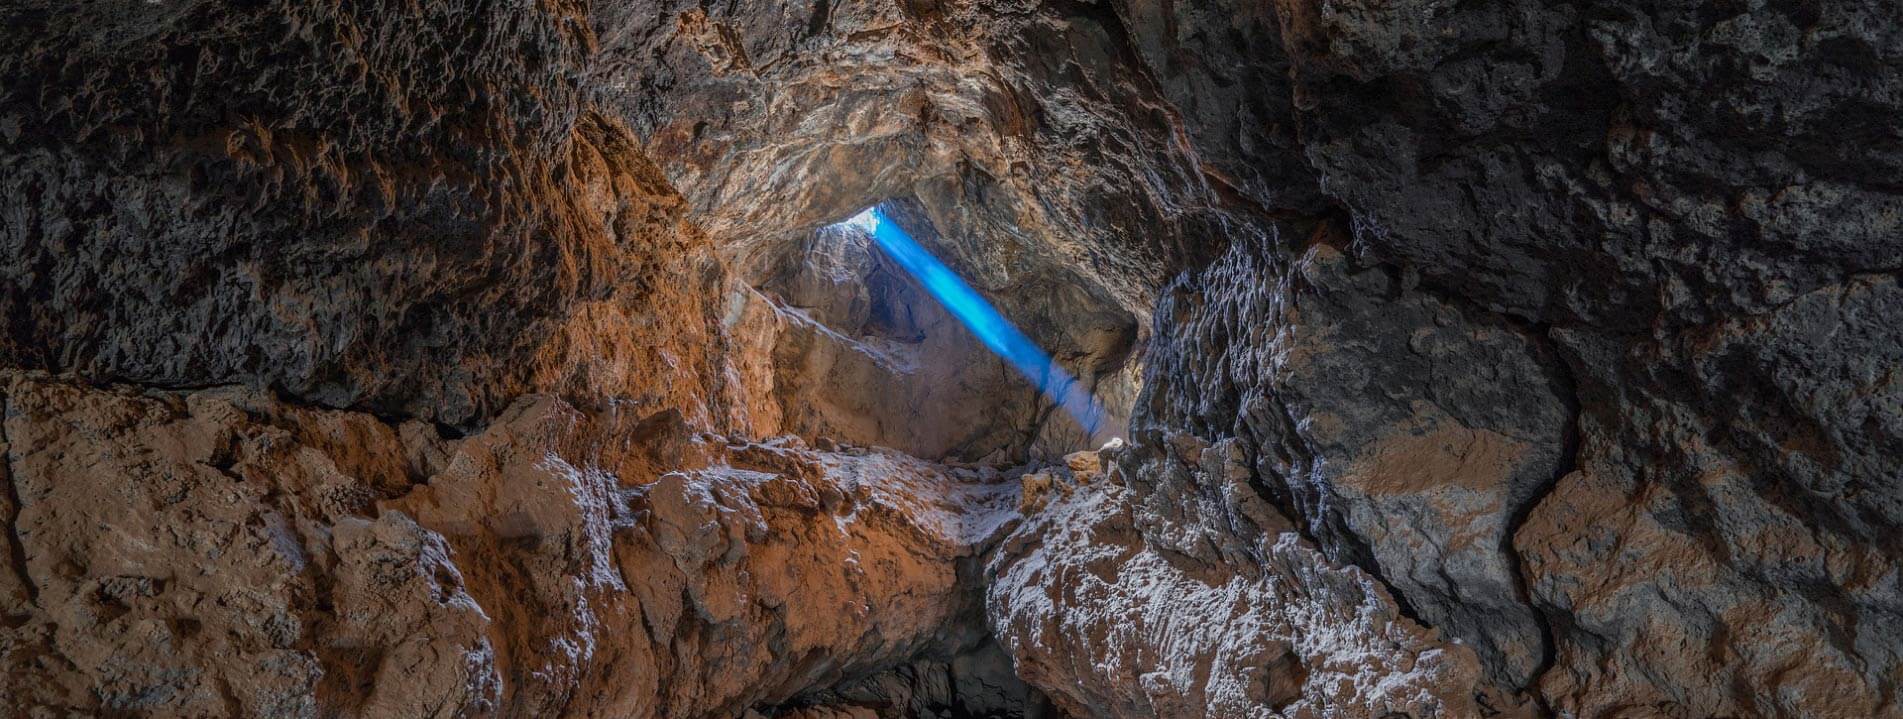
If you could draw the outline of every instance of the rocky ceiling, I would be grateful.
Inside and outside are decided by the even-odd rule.
[[[0,514],[8,530],[0,595],[0,705],[35,715],[263,716],[1894,717],[1903,680],[1903,288],[1903,26],[1893,5],[1871,0],[1562,3],[1527,0],[1144,0],[61,2],[0,3]],[[1080,378],[1118,420],[1120,443],[1083,435],[839,220],[880,203]]]

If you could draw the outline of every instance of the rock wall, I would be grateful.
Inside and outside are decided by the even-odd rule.
[[[1416,617],[1473,643],[1493,677],[1506,687],[1521,687],[1539,671],[1548,639],[1525,595],[1511,538],[1529,509],[1571,460],[1571,389],[1560,361],[1539,337],[1496,317],[1421,293],[1381,267],[1356,268],[1332,241],[1344,240],[1323,226],[1307,250],[1290,264],[1278,263],[1261,243],[1242,243],[1194,280],[1175,286],[1157,317],[1174,337],[1205,339],[1236,331],[1227,346],[1183,345],[1157,355],[1158,373],[1150,389],[1151,423],[1197,426],[1208,417],[1228,418],[1232,425],[1205,427],[1205,433],[1243,438],[1253,473],[1269,479],[1266,495],[1306,521],[1304,529],[1336,559],[1357,564],[1380,576]]]
[[[361,413],[303,409],[236,387],[184,393],[93,388],[11,371],[2,391],[11,567],[0,583],[9,608],[0,636],[1,696],[13,710],[84,715],[218,716],[726,716],[803,702],[806,694],[917,661],[969,684],[986,675],[976,574],[979,555],[1015,517],[1015,487],[884,451],[813,452],[794,443],[748,444],[690,432],[673,412],[643,418],[624,410],[589,414],[548,395],[523,398],[476,436],[445,440],[424,422],[392,424]],[[883,690],[851,693],[860,704],[942,708],[953,696],[888,681]]]
[[[1885,2],[1625,2],[909,0],[465,2],[76,4],[23,0],[0,9],[0,371],[6,373],[2,704],[85,713],[839,715],[1043,707],[1000,663],[1050,696],[1054,712],[1110,716],[1899,716],[1903,418],[1897,276],[1902,258],[1903,34]],[[985,557],[1018,495],[1008,476],[944,468],[850,445],[885,444],[932,459],[1051,455],[1084,441],[868,253],[823,228],[877,202],[902,209],[909,228],[1131,420],[1106,469],[1029,472],[1025,523]]]
[[[231,7],[209,2],[90,9],[32,2],[10,6],[0,71],[8,90],[1,118],[7,203],[3,351],[10,364],[171,388],[246,382],[327,406],[358,407],[473,427],[525,391],[569,392],[573,397],[658,395],[667,405],[725,421],[718,372],[710,371],[721,270],[703,236],[683,223],[685,209],[619,121],[588,108],[578,76],[589,59],[586,24],[573,10],[456,3]],[[679,317],[671,336],[638,328],[662,316]],[[665,353],[677,372],[640,362]]]
[[[1138,44],[1202,49],[1198,61],[1147,54],[1186,88],[1240,66],[1287,67],[1285,86],[1300,153],[1332,209],[1230,233],[1219,260],[1188,272],[1162,294],[1137,425],[1236,442],[1252,494],[1283,510],[1330,557],[1362,567],[1390,589],[1405,613],[1475,648],[1492,687],[1525,693],[1558,716],[1897,716],[1899,555],[1894,542],[1894,409],[1903,395],[1883,371],[1898,343],[1884,315],[1903,236],[1895,231],[1897,192],[1881,183],[1903,142],[1894,124],[1870,121],[1896,114],[1899,37],[1863,3],[1558,7],[1288,1],[1272,17],[1135,6],[1131,17],[1163,17],[1169,31]],[[1162,521],[1145,538],[1164,547],[1230,535],[1238,500],[1165,475],[1148,498],[1136,481],[1138,517],[1190,517],[1192,532]],[[1279,48],[1229,42],[1265,23],[1279,29]],[[1243,146],[1267,158],[1290,145],[1270,135]]]
[[[1567,7],[1283,2],[1267,10],[1132,3],[1112,5],[1136,57],[1076,65],[1081,76],[1123,67],[1170,101],[1211,197],[1209,211],[1170,223],[1193,239],[1184,279],[1161,293],[1138,425],[1239,440],[1257,494],[1290,516],[1328,557],[1362,567],[1389,587],[1403,612],[1474,647],[1495,689],[1527,692],[1545,711],[1588,717],[1638,707],[1695,715],[1893,715],[1897,662],[1887,627],[1899,608],[1885,477],[1897,391],[1879,370],[1896,343],[1879,315],[1899,257],[1893,188],[1882,187],[1900,143],[1894,124],[1898,38],[1867,4]],[[1222,546],[1227,527],[1200,510],[1194,486],[1163,480],[1134,500],[1159,516],[1200,516],[1191,535]],[[1184,539],[1158,524],[1145,541],[1171,547]],[[1046,688],[1080,679],[1059,673]]]
[[[1156,439],[1163,452],[1145,445],[1112,454],[1109,474],[1075,473],[1071,485],[1009,536],[990,562],[988,605],[997,633],[1026,681],[1046,689],[1057,707],[1074,717],[1157,717],[1493,716],[1518,709],[1486,689],[1475,652],[1401,615],[1386,589],[1365,571],[1332,564],[1274,509],[1252,496],[1234,439],[1213,447],[1185,434]],[[1139,502],[1173,480],[1170,490],[1229,498],[1236,514],[1169,517]]]

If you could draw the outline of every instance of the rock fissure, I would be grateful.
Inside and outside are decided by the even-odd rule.
[[[1526,332],[1528,336],[1538,339],[1558,378],[1559,398],[1564,402],[1566,421],[1562,434],[1563,442],[1559,458],[1550,480],[1515,506],[1507,522],[1500,551],[1512,562],[1516,597],[1533,609],[1539,622],[1541,636],[1539,661],[1529,676],[1537,679],[1551,669],[1557,661],[1557,637],[1553,625],[1552,610],[1537,601],[1529,588],[1529,578],[1521,554],[1514,541],[1538,504],[1554,491],[1562,479],[1579,469],[1580,436],[1579,421],[1580,406],[1573,373],[1548,334],[1551,328],[1529,327]],[[1535,695],[1534,699],[1546,713],[1553,713],[1544,698]]]
[[[24,599],[26,604],[36,604],[38,600],[38,587],[33,578],[26,554],[26,546],[19,529],[19,517],[23,504],[13,473],[14,449],[7,439],[7,424],[13,415],[10,396],[0,396],[0,482],[5,484],[5,493],[1,498],[7,503],[5,516],[1,521],[5,521],[10,561],[19,585],[16,599]],[[10,625],[24,620],[24,616],[11,610],[6,613],[5,621]]]

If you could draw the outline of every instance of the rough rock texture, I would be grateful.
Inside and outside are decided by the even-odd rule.
[[[1542,627],[1526,600],[1510,542],[1516,523],[1558,475],[1570,440],[1568,389],[1557,357],[1520,328],[1419,292],[1380,267],[1358,268],[1333,245],[1325,226],[1305,253],[1291,265],[1275,262],[1260,243],[1238,242],[1223,259],[1196,278],[1173,287],[1157,316],[1178,337],[1232,337],[1228,346],[1180,345],[1156,353],[1147,420],[1166,426],[1181,424],[1218,436],[1235,435],[1252,449],[1244,458],[1274,500],[1306,517],[1306,533],[1321,540],[1332,558],[1360,564],[1381,577],[1416,617],[1474,643],[1492,676],[1506,687],[1521,687],[1535,676],[1546,650]],[[1232,426],[1199,426],[1206,418],[1231,418]],[[1182,493],[1172,485],[1158,502]]]
[[[1288,53],[1282,48],[1280,10],[1276,3],[1219,2],[1187,3],[1170,0],[1112,0],[1120,22],[1141,61],[1133,70],[1150,76],[1167,99],[1203,176],[1221,200],[1212,209],[1245,209],[1268,215],[1303,215],[1321,212],[1328,208],[1313,171],[1305,161],[1294,113],[1299,99],[1290,92]],[[1190,256],[1206,259],[1221,249],[1210,232],[1217,227],[1190,230],[1196,244]]]
[[[1894,542],[1896,386],[1883,369],[1898,341],[1884,315],[1903,244],[1890,177],[1903,143],[1896,126],[1900,39],[1873,4],[1466,5],[1290,1],[1277,4],[1302,153],[1353,235],[1334,220],[1238,236],[1267,238],[1185,278],[1160,310],[1139,423],[1241,439],[1262,495],[1287,508],[1332,556],[1356,562],[1383,579],[1413,614],[1476,647],[1501,688],[1524,687],[1559,716],[1897,716],[1895,633],[1903,558]],[[1227,18],[1178,35],[1222,32]]]
[[[1109,6],[1023,2],[821,2],[657,3],[658,15],[608,12],[601,23],[605,54],[656,58],[608,84],[600,102],[623,113],[743,276],[757,281],[800,271],[806,255],[794,251],[814,229],[894,198],[912,210],[902,222],[1078,376],[1126,375],[1098,385],[1103,403],[1121,418],[1134,393],[1134,371],[1123,345],[1137,338],[1155,293],[1181,257],[1201,251],[1199,230],[1218,194],[1207,185],[1170,109],[1124,37],[1123,21]],[[1022,386],[980,399],[1016,420]],[[856,347],[818,349],[820,356],[850,355]],[[1059,441],[1047,455],[1076,449],[1079,441]],[[946,441],[928,441],[915,446],[936,449]]]
[[[590,415],[548,396],[520,400],[480,435],[448,441],[417,421],[393,426],[359,413],[297,409],[238,388],[176,394],[88,388],[9,371],[6,375],[4,449],[14,570],[4,578],[9,610],[0,638],[0,697],[8,707],[86,714],[456,716],[470,715],[719,716],[799,701],[808,692],[916,660],[936,661],[952,677],[989,676],[983,659],[959,661],[961,649],[981,650],[975,557],[1014,517],[1015,489],[885,452],[816,453],[790,444],[731,444],[686,433],[673,414],[636,421],[624,414]]]
[[[657,394],[684,411],[719,404],[719,372],[696,371],[718,344],[714,310],[722,272],[704,239],[681,221],[683,208],[619,122],[585,107],[577,78],[590,41],[576,9],[454,3],[235,7],[202,2],[89,9],[31,1],[9,6],[1,53],[0,168],[9,201],[3,248],[0,349],[12,364],[175,388],[244,382],[331,406],[358,406],[470,426],[526,391],[566,391],[579,398]],[[636,364],[641,352],[672,355],[678,374]],[[642,327],[671,318],[667,333]]]
[[[1475,716],[1496,711],[1480,687],[1481,669],[1473,653],[1401,616],[1379,583],[1360,570],[1333,566],[1315,548],[1299,538],[1273,509],[1261,507],[1245,536],[1251,541],[1235,559],[1195,557],[1146,543],[1144,531],[1155,518],[1136,504],[1118,469],[1099,483],[1070,492],[1019,526],[991,561],[988,605],[998,634],[1026,681],[1047,688],[1055,705],[1073,717],[1174,717]],[[1141,462],[1144,473],[1178,473],[1204,485],[1224,481],[1225,453],[1178,436],[1186,452]]]
[[[1001,678],[999,650],[1066,710],[1163,717],[1201,712],[1609,717],[1901,716],[1903,580],[1898,271],[1903,268],[1903,31],[1893,4],[1868,0],[1548,3],[1429,0],[907,0],[234,3],[19,2],[0,7],[0,364],[6,376],[5,698],[85,713],[148,705],[176,714],[493,712],[844,715],[936,711],[947,701],[1029,712],[1034,694]],[[1030,473],[1034,516],[993,567],[986,608],[1002,648],[976,631],[978,540],[933,503],[1020,502],[893,455],[840,450],[836,440],[956,458],[1054,456],[1084,441],[853,239],[823,227],[879,202],[1132,421],[1101,488],[1057,467]],[[925,478],[853,500],[894,523],[861,538],[907,569],[851,574],[830,494],[873,476]],[[886,600],[818,627],[772,601],[811,585],[814,597]],[[828,452],[746,443],[791,431]],[[829,568],[791,578],[788,556]]]
[[[1616,345],[1585,333],[1555,332],[1579,368],[1582,404],[1580,462],[1534,510],[1514,543],[1525,559],[1535,598],[1566,619],[1556,669],[1542,680],[1541,690],[1583,716],[1627,703],[1701,707],[1715,715],[1897,716],[1896,688],[1903,679],[1903,564],[1894,534],[1903,514],[1897,481],[1903,394],[1895,369],[1903,354],[1903,333],[1892,320],[1903,299],[1894,276],[1856,278],[1808,293],[1767,314],[1721,322],[1675,337]]]
[[[986,190],[982,173],[910,167],[905,153],[875,153],[865,123],[828,129],[862,149],[820,182],[776,163],[725,167],[719,195],[682,173],[684,155],[643,105],[626,104],[628,45],[666,27],[667,58],[723,36],[719,21],[614,4],[488,7],[465,3],[234,7],[205,1],[116,13],[32,2],[4,10],[9,29],[0,59],[0,167],[11,204],[0,247],[13,260],[0,273],[0,350],[16,365],[175,388],[242,382],[322,405],[420,417],[473,429],[523,392],[554,392],[586,405],[605,397],[651,399],[721,431],[778,434],[770,409],[739,389],[762,381],[724,373],[721,311],[747,293],[731,281],[760,282],[799,263],[790,239],[905,189],[930,201],[929,222],[948,229],[950,260],[1083,375],[1125,368],[1142,311],[1066,259],[1096,245],[1067,239],[1101,223],[1070,215],[1047,239],[1027,235],[1059,220],[1020,218],[1021,191]],[[892,444],[935,458],[972,444],[975,458],[998,448],[1022,457],[1031,441],[841,430],[846,441]],[[1163,200],[1111,197],[1118,174],[1079,158],[1069,162],[1060,202],[1152,209]],[[950,395],[974,407],[1025,401],[1028,385],[1001,377]],[[879,193],[849,191],[874,159],[907,183]],[[937,71],[955,83],[970,70],[884,59],[886,73]],[[840,12],[839,43],[891,53],[893,40],[867,42]],[[860,388],[848,379],[794,375],[786,384],[817,384],[842,397]],[[904,110],[878,90],[832,111]],[[703,77],[681,103],[705,111],[723,86]],[[786,195],[822,188],[851,203],[809,208]],[[780,212],[735,228],[720,218],[756,204]],[[802,422],[814,400],[795,399],[786,413],[809,438],[825,428]],[[1036,435],[1046,412],[1020,411],[1011,432]],[[822,100],[774,83],[785,110]],[[958,111],[988,117],[1009,112],[960,95]],[[1161,224],[1153,216],[1115,229],[1128,249],[1141,228]],[[778,133],[810,155],[832,147],[796,133]],[[1134,134],[1112,102],[1096,101],[1093,110]],[[980,156],[1005,173],[1000,137]],[[642,87],[665,80],[665,67],[640,68]],[[649,161],[643,144],[684,191],[684,201]],[[889,382],[915,394],[927,379],[905,375]],[[729,257],[761,255],[728,272],[714,250]],[[1136,142],[1160,143],[1164,128],[1152,124]],[[1159,194],[1180,183],[1155,183],[1131,192]],[[724,144],[729,158],[748,156],[735,140]],[[1113,402],[1121,416],[1132,392],[1122,389]],[[1141,252],[1099,256],[1128,265]],[[885,23],[890,8],[857,21]],[[823,62],[788,63],[831,74]],[[986,98],[1001,88],[966,88]],[[712,246],[698,226],[718,231]]]
[[[1415,265],[1424,277],[1500,309],[1538,321],[1577,322],[1636,332],[1658,321],[1675,326],[1763,312],[1853,272],[1894,269],[1903,238],[1896,230],[1898,195],[1885,179],[1899,170],[1899,128],[1891,120],[1903,106],[1903,40],[1884,3],[1639,3],[1551,9],[1529,2],[1453,8],[1430,3],[1290,1],[1282,5],[1308,159],[1326,179],[1323,188],[1354,210],[1362,238],[1383,257]]]
[[[617,14],[602,23],[607,53],[654,60],[604,93],[604,105],[625,109],[668,175],[696,208],[709,232],[746,258],[777,240],[772,230],[800,233],[890,197],[915,196],[944,233],[969,248],[976,286],[1006,287],[1014,274],[1060,263],[1084,283],[1096,283],[1141,312],[1176,249],[1163,236],[1182,236],[1169,218],[1207,202],[1209,195],[1171,120],[1172,112],[1140,69],[1123,36],[1122,20],[1106,6],[1009,2],[738,2],[707,9],[699,3],[669,0]]]

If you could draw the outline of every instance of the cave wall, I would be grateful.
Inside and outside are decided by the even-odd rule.
[[[1025,699],[983,637],[974,562],[1014,504],[1000,478],[866,449],[814,452],[780,434],[770,347],[744,325],[731,300],[748,290],[624,121],[587,100],[582,78],[599,47],[580,6],[468,5],[231,6],[221,3],[93,8],[36,3],[6,6],[0,120],[5,129],[4,389],[0,389],[0,513],[8,527],[0,645],[0,706],[23,713],[176,716],[730,715],[821,701],[898,710],[944,707],[964,684]]]
[[[1891,176],[1899,140],[1896,117],[1899,38],[1866,4],[1490,5],[1289,1],[1278,4],[1279,49],[1197,61],[1203,65],[1283,65],[1301,153],[1333,210],[1238,235],[1220,260],[1181,275],[1159,304],[1138,426],[1241,441],[1253,485],[1331,556],[1377,575],[1407,613],[1472,646],[1495,687],[1525,690],[1543,710],[1563,716],[1895,716],[1899,555],[1893,541],[1897,387],[1886,370],[1898,350],[1886,307],[1900,249]],[[1174,522],[1202,484],[1164,476],[1159,496],[1135,502],[1157,527],[1152,542],[1182,544]],[[1176,42],[1211,51],[1250,17],[1175,9]],[[1109,714],[1164,715],[1163,709],[1096,709]]]
[[[528,714],[918,711],[1010,666],[1065,714],[1101,716],[1899,716],[1903,441],[1900,306],[1903,32],[1886,2],[1225,2],[976,0],[298,4],[24,2],[0,6],[0,364],[5,366],[3,703],[91,714]],[[826,225],[899,198],[929,245],[1118,407],[1130,406],[1128,443],[1097,462],[1027,474],[1020,523],[1011,478],[849,446],[883,444],[933,459],[1054,454],[1084,442],[928,306],[904,322],[872,318],[873,296],[918,297],[865,255],[841,249]],[[867,347],[920,333],[910,369],[868,359]],[[829,599],[812,618],[787,606],[809,592]]]
[[[229,7],[216,3],[80,8],[37,2],[9,6],[4,57],[7,197],[5,339],[9,364],[168,388],[247,382],[328,406],[360,407],[473,427],[524,392],[572,390],[575,396],[657,394],[668,404],[726,421],[707,357],[719,341],[713,304],[722,273],[705,239],[683,223],[682,207],[620,121],[589,109],[578,77],[589,56],[587,24],[577,11],[460,3]],[[613,345],[678,356],[679,374],[627,371],[595,360]],[[683,317],[674,334],[628,331],[663,313]]]
[[[677,413],[589,412],[547,395],[524,397],[476,435],[446,439],[420,419],[394,424],[364,413],[301,407],[238,386],[190,392],[95,387],[9,370],[1,388],[11,567],[0,583],[9,611],[0,639],[0,698],[16,713],[181,716],[727,716],[797,702],[810,691],[900,667],[951,676],[963,653],[982,649],[975,562],[1015,507],[1015,487],[884,451],[817,453],[790,439],[758,444],[690,431]],[[905,684],[859,694],[860,703],[943,706],[951,694]],[[963,673],[982,676],[982,660]]]

